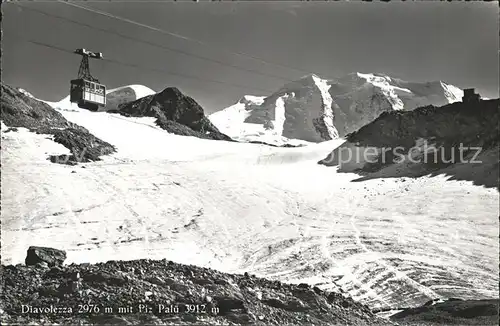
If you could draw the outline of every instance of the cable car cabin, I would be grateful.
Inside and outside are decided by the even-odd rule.
[[[76,79],[71,81],[70,98],[70,102],[77,103],[80,108],[84,108],[93,111],[97,111],[99,107],[106,106],[106,90],[105,86],[96,82],[84,79]]]

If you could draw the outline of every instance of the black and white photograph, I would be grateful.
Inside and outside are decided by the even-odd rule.
[[[1,263],[0,325],[141,325],[370,326],[499,325],[500,183],[499,7],[497,1],[398,1],[64,0],[30,1],[2,0],[1,13]]]

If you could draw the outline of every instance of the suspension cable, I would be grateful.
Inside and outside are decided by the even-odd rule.
[[[128,63],[116,60],[104,58],[100,60],[110,63],[131,67],[138,69],[146,70],[180,77],[188,79],[192,79],[200,81],[206,83],[214,83],[221,84],[232,87],[237,88],[248,90],[255,90],[255,91],[268,93],[270,90],[262,89],[255,87],[238,84],[211,79],[203,78],[196,76],[184,74],[163,69],[159,69],[141,66],[136,64]],[[69,53],[74,55],[74,52],[70,50],[66,49],[53,45],[37,41],[31,40],[18,36],[18,38],[22,39],[26,42],[45,47]]]
[[[214,63],[224,66],[248,72],[258,75],[274,78],[279,80],[289,82],[293,80],[284,78],[280,76],[268,73],[262,72],[258,70],[251,69],[242,67],[232,64],[227,63],[216,59],[210,58],[178,49],[170,47],[160,44],[143,40],[124,34],[95,26],[74,20],[64,17],[52,14],[39,10],[31,8],[26,7],[17,3],[13,3],[16,5],[23,8],[23,9],[41,14],[64,21],[89,28],[95,30],[105,33],[118,36],[122,38],[145,44],[165,50],[179,53],[186,56],[190,56],[198,59]]]
[[[242,52],[236,52],[226,48],[220,46],[212,45],[206,42],[195,39],[191,37],[184,36],[177,33],[170,32],[153,26],[142,23],[126,18],[115,15],[105,11],[99,10],[93,8],[89,8],[72,2],[68,2],[63,0],[57,0],[57,2],[75,7],[104,16],[125,22],[132,24],[155,31],[160,33],[165,34],[188,41],[190,41],[204,46],[211,47],[218,50],[223,50],[228,53],[237,56],[249,58],[255,61],[268,65],[272,65],[308,74],[312,72],[305,70],[277,63],[271,62],[249,54]]]

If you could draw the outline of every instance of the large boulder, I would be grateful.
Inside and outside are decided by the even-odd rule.
[[[26,255],[25,263],[27,266],[31,266],[35,265],[39,263],[46,263],[50,267],[55,266],[62,265],[67,256],[65,251],[47,247],[30,246],[27,252],[27,257]]]

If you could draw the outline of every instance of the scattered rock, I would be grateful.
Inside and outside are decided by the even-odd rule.
[[[287,310],[299,312],[307,310],[308,308],[301,300],[296,298],[293,298],[287,303],[286,308]]]
[[[448,299],[443,302],[439,302],[432,300],[419,307],[405,309],[398,313],[391,316],[390,319],[405,325],[438,325],[442,324],[451,325],[498,325],[499,299],[483,300],[474,300]]]
[[[214,282],[214,283],[219,285],[230,286],[230,283],[225,279],[216,279]]]
[[[100,315],[93,318],[93,323],[99,325],[133,325],[133,323],[132,323],[123,317],[116,316],[110,315],[112,316]]]
[[[53,266],[47,273],[52,276],[56,276],[61,274],[62,273],[62,269],[58,266]]]
[[[246,308],[243,301],[239,299],[231,297],[223,296],[217,296],[215,297],[214,298],[216,302],[216,303],[220,310],[220,314],[225,314],[231,311],[232,310],[240,310],[238,309],[246,310]]]
[[[106,272],[97,272],[93,273],[83,274],[83,280],[89,282],[101,282],[116,286],[123,285],[127,283],[127,280],[121,275],[114,275],[110,273]]]
[[[147,281],[154,284],[162,286],[166,285],[166,282],[158,276],[154,276],[146,278],[146,282]]]
[[[335,302],[340,300],[340,299],[344,297],[341,294],[333,292],[330,292],[327,296],[328,303],[329,302]]]
[[[230,321],[238,325],[247,325],[253,322],[254,319],[246,312],[239,312],[241,313],[233,312],[232,311],[227,313],[224,316]]]
[[[71,279],[71,280],[75,281],[79,281],[81,279],[80,274],[78,271],[74,271],[76,272],[72,272],[70,277]]]
[[[181,315],[181,320],[188,322],[196,322],[198,319],[196,315],[194,314],[189,313],[185,313]]]
[[[49,268],[48,263],[44,261],[38,263],[37,264],[36,262],[35,267],[39,268],[43,268],[45,269]]]
[[[196,278],[192,281],[196,284],[202,285],[206,285],[213,284],[213,281],[209,279],[201,278]]]
[[[49,297],[57,296],[59,293],[58,288],[57,286],[52,284],[52,285],[43,286],[38,289],[38,292],[40,296]]]
[[[169,287],[173,290],[179,292],[187,292],[189,288],[187,285],[181,283],[175,282],[177,283],[170,284]]]
[[[262,300],[262,302],[270,306],[281,309],[285,309],[286,307],[285,303],[279,299],[275,298],[272,298],[268,299]]]

